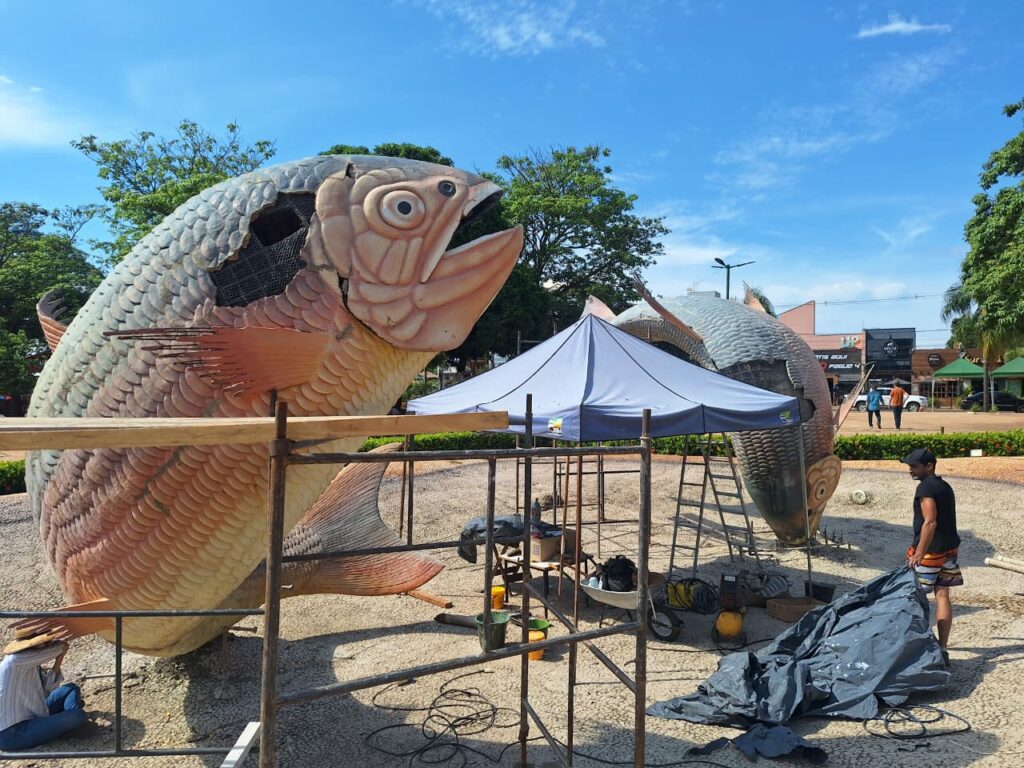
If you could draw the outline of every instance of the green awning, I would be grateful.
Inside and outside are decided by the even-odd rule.
[[[965,359],[961,358],[937,370],[932,374],[932,378],[979,378],[984,375],[983,368]]]
[[[991,375],[995,377],[1010,378],[1024,378],[1024,357],[1019,357],[1006,363],[1002,366],[993,371]]]

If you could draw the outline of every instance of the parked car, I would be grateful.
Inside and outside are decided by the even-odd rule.
[[[915,412],[928,407],[928,398],[923,396],[907,394],[903,405],[905,411]],[[882,395],[882,405],[888,408],[889,404],[892,387],[876,387],[877,391]],[[857,410],[862,412],[867,410],[867,394],[861,394],[856,398],[854,406]]]
[[[1024,413],[1024,399],[1010,393],[997,390],[994,394],[994,403],[997,409],[1001,411],[1015,411],[1019,413]],[[983,392],[976,392],[964,398],[961,404],[961,408],[965,410],[969,410],[975,405],[981,407],[983,404]]]

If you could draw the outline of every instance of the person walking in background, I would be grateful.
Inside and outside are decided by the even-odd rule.
[[[938,642],[948,665],[947,649],[953,617],[949,587],[963,585],[964,581],[958,562],[958,548],[961,542],[957,531],[955,495],[949,484],[936,474],[936,457],[928,448],[918,448],[900,461],[908,466],[911,477],[919,482],[913,502],[913,541],[907,552],[907,564],[914,569],[918,583],[925,592],[933,592],[935,597]]]
[[[881,393],[872,385],[867,395],[867,412],[869,429],[873,424],[873,418],[877,420],[877,425],[880,430],[882,426],[881,421],[881,408],[882,400]]]
[[[890,399],[889,404],[892,410],[896,430],[901,429],[901,420],[903,409],[906,399],[908,393],[896,382],[890,394]]]
[[[42,745],[82,726],[87,720],[79,687],[74,684],[62,684],[61,664],[67,649],[67,644],[42,635],[9,644],[3,651],[5,655],[0,664],[0,751],[20,751]],[[53,665],[47,670],[40,665],[51,661]]]

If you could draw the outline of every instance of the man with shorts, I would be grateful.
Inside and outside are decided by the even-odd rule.
[[[935,598],[938,641],[948,664],[947,646],[952,622],[952,610],[948,588],[964,584],[957,558],[960,538],[957,532],[955,498],[952,488],[940,477],[935,474],[936,458],[928,448],[918,448],[900,461],[909,466],[910,475],[919,482],[914,499],[913,541],[907,552],[908,565],[914,569],[919,585],[927,592],[934,592]]]

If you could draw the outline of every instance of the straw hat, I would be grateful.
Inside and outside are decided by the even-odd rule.
[[[10,643],[0,651],[0,655],[5,655],[17,653],[28,649],[42,647],[58,640],[58,634],[53,632],[40,634],[26,638],[16,640]]]

